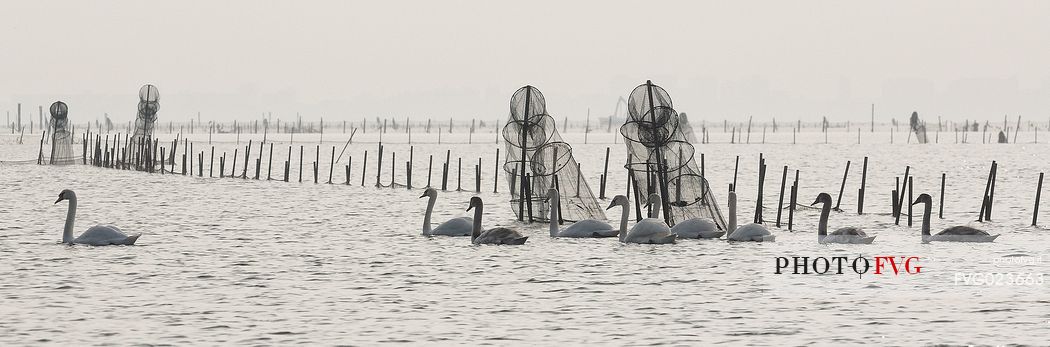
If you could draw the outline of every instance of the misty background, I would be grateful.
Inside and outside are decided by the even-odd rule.
[[[718,121],[743,117],[794,119],[869,120],[872,103],[876,104],[876,121],[905,120],[912,111],[948,120],[997,119],[1019,115],[1039,122],[1050,119],[1050,1],[883,1],[867,3],[832,1],[656,1],[652,2],[604,1],[286,1],[11,1],[0,4],[0,48],[0,111],[14,112],[19,101],[26,116],[59,99],[68,103],[74,123],[108,114],[115,122],[134,119],[139,86],[152,82],[161,92],[159,120],[187,120],[200,112],[204,120],[258,119],[265,111],[286,120],[299,112],[304,118],[342,120],[381,117],[504,119],[510,95],[527,83],[543,91],[551,115],[582,121],[590,110],[592,118],[612,115],[618,99],[649,78],[669,91],[678,110],[696,118]]]

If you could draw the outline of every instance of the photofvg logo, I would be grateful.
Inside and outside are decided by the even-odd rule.
[[[1045,285],[1045,274],[1041,272],[1028,271],[1029,269],[1038,268],[1044,261],[1042,257],[1022,256],[1004,257],[994,258],[992,263],[996,270],[992,271],[955,272],[953,280],[955,285],[974,286],[1040,286]],[[997,269],[1022,270],[1020,271],[1000,271]]]
[[[921,259],[917,256],[882,256],[866,257],[862,255],[852,256],[834,256],[830,257],[820,256],[812,257],[808,256],[781,256],[775,258],[775,269],[774,274],[809,275],[856,275],[862,277],[866,274],[891,276],[908,275],[916,275],[922,273]]]

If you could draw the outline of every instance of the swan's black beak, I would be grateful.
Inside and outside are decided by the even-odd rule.
[[[820,203],[820,199],[818,198],[809,206],[813,206],[819,203]]]
[[[918,199],[917,199],[910,205],[916,205],[920,203],[921,201]]]
[[[611,209],[616,206],[616,203],[615,202],[611,202],[609,206],[605,209],[607,210]]]
[[[425,192],[420,196],[419,197],[419,198],[423,198],[428,196],[427,195]]]
[[[62,202],[62,198],[61,197],[57,200],[56,200],[54,204],[56,204],[60,202],[61,200]]]

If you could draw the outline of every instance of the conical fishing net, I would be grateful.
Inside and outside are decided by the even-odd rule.
[[[68,117],[68,107],[64,102],[58,101],[51,105],[49,110],[51,115],[50,124],[52,131],[52,144],[49,162],[53,165],[70,165],[75,164],[75,156],[72,149],[72,139]]]
[[[684,140],[689,143],[696,143],[698,142],[693,128],[686,113],[679,113],[679,126],[684,136]]]
[[[139,93],[140,100],[138,104],[135,124],[135,128],[132,139],[136,143],[143,139],[151,139],[159,108],[159,92],[156,87],[150,84],[146,84],[140,88]]]
[[[594,195],[580,173],[577,161],[573,158],[571,146],[564,142],[555,127],[555,120],[547,114],[544,97],[539,90],[531,86],[525,86],[514,92],[510,102],[510,116],[503,130],[507,153],[504,169],[512,193],[511,208],[520,220],[534,220],[547,221],[549,217],[549,205],[545,203],[548,188],[557,188],[560,193],[561,219],[565,221],[577,221],[585,219],[605,220],[605,216]]]
[[[671,99],[664,89],[648,81],[632,90],[628,103],[629,117],[620,129],[630,156],[627,165],[635,192],[631,198],[644,203],[648,195],[655,193],[661,195],[663,216],[668,225],[693,218],[709,218],[723,231],[727,226],[711,189],[694,159],[695,150],[685,132],[692,130],[673,108]]]
[[[913,112],[910,118],[910,126],[916,137],[919,143],[928,143],[928,139],[927,137],[925,123],[920,120],[917,112]]]

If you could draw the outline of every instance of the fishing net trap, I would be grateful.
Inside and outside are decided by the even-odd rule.
[[[524,221],[547,221],[549,217],[549,205],[545,203],[548,188],[556,188],[560,193],[561,221],[577,221],[585,219],[606,220],[604,212],[581,174],[579,165],[573,156],[572,149],[557,132],[554,119],[547,113],[544,96],[533,86],[525,86],[515,91],[510,101],[510,116],[502,131],[507,154],[503,169],[506,173],[512,196],[511,206],[518,219]]]
[[[49,158],[49,163],[53,165],[70,165],[75,164],[75,156],[72,149],[72,138],[69,119],[68,118],[68,107],[63,101],[57,101],[52,104],[49,109],[51,118],[49,126],[52,131],[52,143],[51,152]]]
[[[726,230],[727,225],[711,189],[694,159],[695,150],[685,134],[684,129],[692,130],[673,108],[670,96],[664,89],[648,81],[632,90],[628,102],[628,118],[619,130],[626,140],[629,157],[625,167],[629,170],[631,183],[634,189],[633,198],[637,203],[645,201],[650,194],[660,194],[664,221],[671,226],[678,222],[693,218],[709,218],[722,230]]]
[[[151,139],[157,118],[157,113],[159,109],[159,92],[156,87],[150,84],[146,84],[141,87],[139,91],[139,99],[135,124],[135,129],[133,135],[133,139],[137,144],[140,140],[147,139]]]

